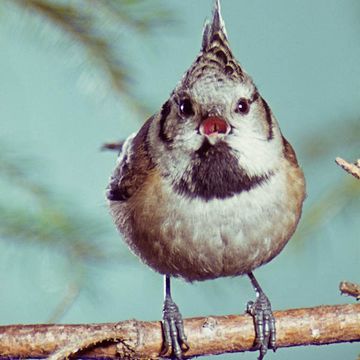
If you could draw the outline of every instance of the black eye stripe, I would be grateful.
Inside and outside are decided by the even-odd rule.
[[[268,140],[272,140],[274,135],[273,132],[273,126],[271,112],[270,108],[266,101],[262,98],[261,97],[263,107],[264,107],[266,118],[267,123],[269,128],[268,135]]]
[[[165,125],[166,123],[167,118],[169,115],[171,111],[171,105],[170,101],[167,101],[163,106],[160,115],[160,120],[159,137],[163,142],[168,143],[172,142],[172,140],[166,133]]]
[[[260,96],[258,92],[256,91],[250,101],[251,104],[256,101],[258,100],[259,96]]]

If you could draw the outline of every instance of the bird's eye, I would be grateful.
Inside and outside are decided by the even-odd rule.
[[[248,100],[244,98],[243,98],[241,99],[240,99],[237,105],[236,112],[241,114],[244,115],[248,113],[250,109],[250,104]]]
[[[179,108],[181,115],[188,117],[195,114],[194,113],[194,112],[192,104],[190,100],[188,99],[181,99],[179,103]]]

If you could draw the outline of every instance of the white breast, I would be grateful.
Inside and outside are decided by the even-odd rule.
[[[208,201],[186,198],[176,194],[166,180],[153,182],[147,186],[129,203],[112,202],[111,206],[113,214],[117,219],[118,226],[132,250],[147,264],[161,273],[182,277],[191,281],[244,274],[269,261],[280,252],[292,234],[299,216],[298,210],[288,200],[286,171],[279,171],[266,182],[250,191],[225,199],[215,199]]]

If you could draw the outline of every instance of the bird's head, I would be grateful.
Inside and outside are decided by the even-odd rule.
[[[242,68],[232,54],[220,10],[219,0],[215,0],[212,21],[205,23],[201,51],[163,106],[156,119],[156,127],[153,133],[153,147],[156,159],[165,175],[170,176],[181,192],[193,194],[204,184],[194,184],[193,181],[202,182],[203,177],[217,181],[222,177],[228,177],[230,173],[249,182],[253,179],[257,181],[268,177],[277,167],[283,151],[282,139],[279,127],[269,107],[258,91],[251,78]],[[221,192],[222,195],[204,196],[208,198],[232,196],[242,183],[232,185],[230,191]],[[202,173],[198,177],[196,171]]]

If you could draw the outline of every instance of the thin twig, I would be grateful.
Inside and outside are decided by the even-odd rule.
[[[124,143],[124,141],[121,141],[117,142],[105,143],[101,146],[101,150],[108,150],[120,152]]]
[[[342,294],[344,294],[352,296],[356,298],[356,300],[360,300],[360,285],[358,284],[353,283],[345,281],[342,281],[339,286],[339,288]]]
[[[360,159],[359,159],[354,163],[352,164],[343,159],[339,157],[337,157],[335,161],[339,165],[346,171],[350,174],[354,176],[355,178],[360,179]]]
[[[129,66],[125,62],[124,56],[120,56],[116,50],[110,38],[104,36],[104,29],[99,29],[97,24],[98,18],[95,11],[88,12],[89,8],[78,6],[76,2],[68,2],[64,3],[41,0],[11,0],[10,2],[29,10],[41,16],[63,32],[68,35],[70,39],[74,40],[85,49],[92,60],[107,76],[114,90],[119,93],[128,106],[138,112],[138,114],[144,117],[149,113],[149,109],[134,94],[131,87],[131,79]]]

